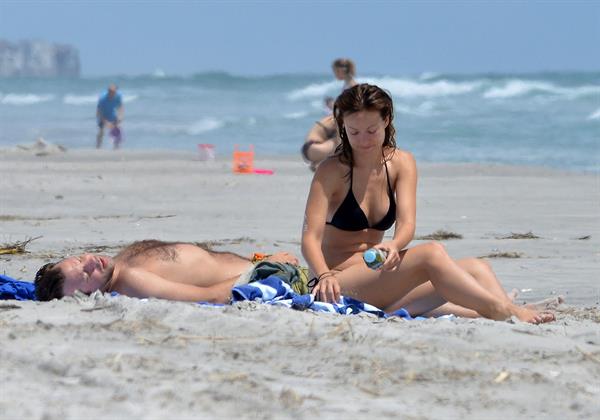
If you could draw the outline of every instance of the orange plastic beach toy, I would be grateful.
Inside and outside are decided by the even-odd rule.
[[[250,146],[248,151],[244,151],[238,150],[238,146],[235,144],[233,155],[233,173],[254,173],[254,149],[252,144]]]

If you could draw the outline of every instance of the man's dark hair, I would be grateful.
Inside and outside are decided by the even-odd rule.
[[[63,292],[64,276],[60,268],[56,267],[56,263],[47,263],[38,270],[35,277],[35,293],[38,300],[43,301],[48,301],[54,299],[60,299],[64,296]]]

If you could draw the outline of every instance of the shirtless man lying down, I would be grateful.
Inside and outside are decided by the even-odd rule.
[[[86,294],[98,290],[105,292],[115,292],[132,297],[145,298],[150,297],[182,301],[201,301],[217,303],[228,303],[231,296],[231,289],[245,274],[249,274],[254,266],[251,260],[232,253],[208,250],[191,243],[164,242],[156,240],[145,240],[130,244],[114,257],[92,254],[69,257],[56,263],[49,263],[40,268],[35,277],[36,293],[39,300],[45,301],[72,295],[77,289]],[[289,253],[282,252],[267,257],[266,261],[298,265],[298,259]]]

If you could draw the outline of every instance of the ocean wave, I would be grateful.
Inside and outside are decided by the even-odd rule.
[[[440,76],[440,74],[439,73],[431,72],[423,72],[419,77],[420,80],[428,80],[436,78]]]
[[[597,109],[587,117],[587,119],[592,120],[600,120],[600,108]]]
[[[138,99],[139,96],[135,94],[123,94],[122,97],[124,103],[129,103],[134,101]]]
[[[286,119],[299,119],[307,116],[308,114],[308,112],[304,111],[301,111],[297,112],[292,112],[284,114],[283,117]]]
[[[583,96],[600,94],[600,86],[593,86],[563,87],[547,82],[539,81],[532,81],[515,79],[507,81],[502,87],[493,87],[484,92],[483,97],[490,99],[499,99],[516,97],[536,93],[543,93],[564,96],[570,98],[575,98]]]
[[[66,94],[63,98],[63,103],[70,105],[85,105],[96,104],[98,100],[98,95],[84,95]]]
[[[220,128],[224,125],[224,121],[219,120],[211,117],[207,117],[187,124],[185,123],[166,123],[154,122],[150,123],[138,122],[127,122],[128,130],[145,132],[156,134],[167,134],[169,135],[178,134],[197,135]]]
[[[185,129],[186,134],[195,135],[214,130],[220,128],[224,125],[223,121],[213,118],[204,118],[193,123]]]
[[[415,107],[411,107],[405,104],[398,103],[394,105],[394,109],[397,113],[416,116],[425,117],[433,115],[435,107],[435,103],[430,101],[426,101]]]
[[[361,80],[367,83],[374,84],[389,91],[393,96],[406,98],[417,97],[437,97],[457,95],[468,94],[479,88],[483,83],[479,81],[461,82],[453,82],[443,79],[430,82],[420,82],[408,79],[399,79],[398,78],[372,78]]]
[[[342,86],[341,82],[335,81],[320,83],[311,84],[303,88],[295,90],[288,94],[288,98],[291,100],[307,99],[308,98],[321,97],[325,96],[328,92],[335,92],[336,96],[341,90]]]
[[[418,81],[407,79],[403,79],[385,77],[381,78],[360,78],[356,80],[360,83],[367,83],[376,85],[389,91],[393,96],[400,97],[434,97],[467,94],[477,89],[483,84],[479,81],[463,82],[454,82],[443,79],[429,82],[425,80]],[[291,92],[288,96],[290,100],[296,100],[309,98],[320,97],[333,93],[337,95],[341,89],[341,83],[336,81],[325,83],[311,84],[305,87]],[[437,75],[431,74],[427,77],[434,77]]]
[[[7,105],[16,105],[21,106],[26,105],[30,105],[42,103],[50,101],[54,99],[54,95],[46,94],[47,95],[25,94],[10,94],[10,93],[0,97],[0,103]]]
[[[152,72],[151,77],[158,79],[163,79],[167,77],[167,76],[163,69],[157,68]]]
[[[90,95],[85,95],[65,94],[62,101],[65,104],[79,106],[87,106],[92,105],[97,103],[100,96],[92,94]],[[138,99],[140,95],[132,94],[122,95],[123,103],[130,103]]]

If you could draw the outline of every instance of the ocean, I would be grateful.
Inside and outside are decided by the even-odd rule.
[[[98,97],[110,82],[117,83],[124,98],[125,118],[123,126],[124,148],[186,150],[196,154],[199,143],[214,144],[217,155],[230,155],[235,145],[246,150],[252,143],[257,156],[297,154],[311,125],[327,113],[322,98],[339,94],[342,85],[330,75],[283,75],[256,77],[245,77],[216,72],[183,77],[171,77],[160,73],[151,76],[66,79],[0,79],[0,148],[31,143],[40,137],[68,148],[94,148],[96,132],[95,108]],[[358,81],[376,84],[388,90],[394,98],[398,147],[413,152],[418,162],[476,162],[544,166],[577,171],[600,172],[600,73],[565,72],[529,74],[480,74],[460,75],[427,73],[419,75],[363,76]]]

